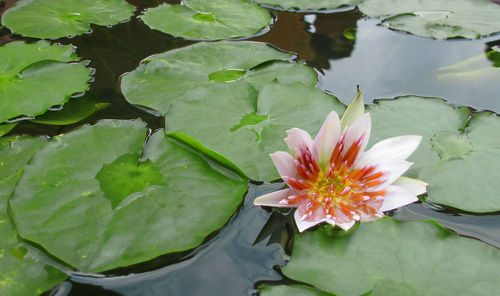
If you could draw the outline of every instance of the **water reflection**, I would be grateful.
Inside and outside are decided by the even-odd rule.
[[[500,69],[493,67],[487,58],[485,51],[488,47],[487,43],[500,39],[499,35],[479,40],[452,40],[442,41],[419,37],[403,33],[392,31],[382,26],[377,26],[378,21],[370,19],[359,19],[357,23],[356,45],[350,57],[337,59],[332,56],[329,61],[329,68],[320,64],[314,65],[323,69],[325,74],[320,77],[320,87],[335,94],[344,102],[349,102],[355,95],[355,85],[359,84],[368,103],[377,98],[389,98],[405,95],[433,96],[443,98],[452,104],[470,106],[476,108],[500,111],[500,95],[497,88],[500,77]],[[450,70],[450,66],[453,71],[454,75],[444,75],[443,71]],[[460,69],[465,63],[467,67]]]
[[[283,183],[256,186],[251,184],[242,209],[214,238],[197,249],[192,257],[186,260],[151,271],[132,275],[103,278],[98,278],[79,275],[70,276],[70,281],[74,287],[68,286],[68,282],[63,283],[53,290],[53,295],[95,295],[89,293],[97,291],[103,292],[110,291],[128,296],[153,295],[249,295],[256,292],[253,283],[260,281],[275,281],[282,278],[272,267],[284,264],[285,255],[280,244],[272,242],[272,235],[254,244],[260,232],[271,215],[260,207],[253,206],[253,200],[257,196],[283,188]]]

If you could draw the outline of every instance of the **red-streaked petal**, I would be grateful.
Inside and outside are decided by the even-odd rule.
[[[374,173],[381,172],[384,174],[374,181],[378,180],[381,181],[379,185],[369,187],[365,189],[368,192],[380,191],[385,189],[395,181],[401,176],[410,168],[413,163],[405,161],[397,161],[393,162],[386,162],[376,165]],[[370,175],[367,176],[369,179]],[[366,183],[367,185],[370,183]],[[363,179],[360,180],[363,181]]]
[[[288,189],[284,189],[269,193],[256,198],[253,203],[258,206],[284,207],[291,207],[288,205],[284,204],[280,204],[280,201],[285,199],[289,196],[293,195],[296,193],[292,190],[287,188]]]
[[[285,138],[285,142],[286,142],[292,154],[293,155],[302,157],[302,155],[308,148],[311,152],[313,149],[313,141],[310,135],[305,131],[301,129],[297,128],[293,128],[287,131],[288,136]]]
[[[337,223],[335,224],[344,230],[347,231],[354,225],[356,221],[352,220],[353,221],[342,223]]]
[[[274,163],[281,177],[288,177],[297,179],[300,178],[295,164],[295,160],[289,153],[281,151],[280,151],[270,154],[270,156]]]
[[[357,120],[354,124],[349,127],[344,131],[345,139],[345,143],[344,154],[350,149],[351,145],[361,139],[359,143],[360,148],[357,156],[354,161],[354,163],[357,167],[357,161],[364,150],[369,140],[371,129],[371,118],[369,113],[366,113]]]
[[[392,210],[406,205],[414,202],[418,201],[417,196],[411,190],[400,186],[392,185],[386,188],[387,192],[384,196],[383,204],[379,210],[384,212]]]
[[[336,112],[332,110],[326,118],[314,141],[313,151],[313,155],[316,155],[320,166],[322,168],[326,171],[326,169],[329,165],[329,161],[335,146],[339,140],[341,131],[340,128],[340,121],[338,116]]]
[[[407,135],[409,136],[402,136],[390,138],[386,139],[375,144],[372,148],[361,155],[357,164],[357,166],[361,167],[367,165],[375,165],[379,163],[396,161],[405,160],[416,150],[423,137],[420,136]]]
[[[297,209],[294,214],[294,218],[298,229],[301,233],[302,232],[307,229],[312,227],[325,221],[326,221],[326,219],[322,219],[315,221],[304,221],[300,215],[298,209]]]
[[[399,186],[404,187],[408,189],[418,196],[427,192],[427,183],[420,180],[406,177],[403,176],[399,178],[392,184]]]

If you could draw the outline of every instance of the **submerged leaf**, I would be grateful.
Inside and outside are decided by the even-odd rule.
[[[58,38],[82,34],[91,30],[90,23],[105,26],[114,25],[131,17],[135,8],[123,0],[23,0],[18,2],[4,13],[2,17],[2,24],[8,28],[14,33],[29,37],[44,38]]]
[[[185,0],[179,5],[174,5],[164,4],[154,8],[148,9],[141,19],[150,27],[172,35],[187,38],[211,40],[226,39],[237,37],[253,35],[263,28],[269,25],[271,20],[270,14],[264,9],[254,4],[251,4],[244,0]]]
[[[207,235],[223,226],[239,205],[247,188],[247,182],[237,177],[230,178],[215,170],[201,157],[185,149],[166,137],[161,129],[149,139],[139,162],[147,130],[140,120],[130,121],[104,120],[92,126],[87,125],[53,140],[39,151],[25,170],[11,199],[11,206],[20,235],[24,238],[39,244],[52,254],[82,271],[95,272],[126,266],[149,260],[166,253],[181,251],[198,246]]]

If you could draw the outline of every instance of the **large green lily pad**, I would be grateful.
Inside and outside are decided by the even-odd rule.
[[[263,286],[259,288],[260,291],[259,295],[264,296],[335,296],[335,295],[321,291],[312,287],[307,286],[303,285],[292,285],[288,286],[280,285],[275,286]]]
[[[500,6],[490,0],[445,0],[441,1],[427,0],[363,0],[359,5],[359,9],[365,14],[371,17],[384,17],[383,24],[393,29],[408,32],[417,35],[427,37],[432,37],[438,39],[444,39],[458,37],[473,39],[493,34],[500,31]]]
[[[500,210],[500,200],[497,195],[500,190],[500,184],[497,180],[497,168],[500,163],[500,140],[496,135],[500,127],[500,118],[490,113],[481,113],[473,115],[469,122],[470,112],[465,108],[455,108],[436,98],[403,97],[393,100],[384,100],[368,108],[372,115],[372,133],[371,144],[388,137],[410,134],[422,135],[424,137],[417,151],[408,159],[415,163],[407,175],[421,179],[429,183],[427,200],[473,212],[487,212]]]
[[[357,4],[360,0],[254,0],[254,2],[267,5],[276,6],[286,9],[310,10],[331,9],[337,8],[343,6],[349,5],[353,5]]]
[[[14,122],[16,123],[8,123],[0,124],[0,137],[8,133],[17,126],[18,122]]]
[[[58,270],[56,265],[45,255],[41,251],[18,239],[15,228],[12,224],[7,211],[8,205],[8,200],[25,166],[36,152],[48,142],[43,138],[17,137],[7,137],[0,139],[0,249],[0,295],[38,295],[66,278],[66,274]]]
[[[76,35],[91,31],[90,23],[105,26],[109,26],[117,24],[131,17],[135,8],[123,0],[23,0],[18,2],[4,13],[2,17],[2,24],[8,28],[14,33],[29,37],[44,38],[52,38],[52,39]]]
[[[386,217],[373,222],[360,224],[357,230],[346,233],[340,230],[327,226],[312,232],[305,232],[296,237],[290,262],[283,269],[283,273],[290,278],[313,285],[325,291],[341,296],[351,296],[368,295],[375,296],[462,295],[494,295],[500,288],[500,283],[497,278],[497,272],[500,261],[500,250],[476,240],[461,237],[442,228],[432,221],[422,221],[402,222]]]
[[[251,180],[268,181],[279,179],[279,175],[268,155],[278,150],[288,151],[284,140],[286,136],[285,130],[295,127],[301,128],[315,135],[320,128],[324,119],[330,111],[334,110],[341,114],[346,107],[335,98],[319,90],[298,82],[286,85],[275,83],[267,84],[258,94],[247,82],[242,80],[235,84],[215,84],[209,88],[198,88],[187,93],[173,102],[168,110],[165,123],[167,132],[173,136],[204,150],[209,149],[222,155],[242,170]]]
[[[165,114],[171,101],[188,91],[200,87],[209,87],[218,82],[224,82],[229,85],[241,80],[248,80],[257,90],[274,79],[284,83],[299,81],[309,85],[315,85],[317,81],[317,74],[310,68],[302,64],[296,64],[283,61],[292,57],[291,53],[285,53],[277,50],[264,43],[222,41],[213,43],[201,43],[151,56],[141,63],[138,68],[122,77],[121,89],[127,100],[131,103],[155,109],[161,113]],[[275,62],[261,65],[265,62]]]
[[[175,5],[163,4],[158,7],[149,9],[141,18],[148,26],[152,28],[174,36],[187,38],[212,40],[227,39],[237,37],[253,35],[270,24],[271,18],[270,14],[264,9],[254,4],[250,4],[245,0],[185,0],[179,5]]]
[[[232,178],[213,169],[203,158],[167,139],[161,129],[149,139],[141,158],[141,153],[147,131],[141,120],[130,121],[104,120],[93,126],[87,125],[53,140],[38,152],[26,168],[11,199],[12,211],[21,236],[39,244],[55,256],[82,271],[89,272],[98,272],[145,261],[166,253],[180,251],[195,247],[210,233],[223,226],[239,205],[247,188],[247,182],[236,175]]]
[[[74,48],[70,45],[66,46],[52,45],[46,41],[40,41],[31,44],[15,41],[0,47],[0,91],[0,122],[22,115],[31,116],[42,114],[50,107],[66,102],[72,94],[87,90],[89,81],[91,77],[91,70],[82,62],[76,63],[79,59],[74,52]]]

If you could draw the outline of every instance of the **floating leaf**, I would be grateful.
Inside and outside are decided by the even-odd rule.
[[[8,28],[14,33],[29,37],[44,38],[52,38],[52,39],[76,35],[91,31],[90,23],[105,26],[109,26],[117,24],[131,17],[135,8],[123,0],[23,0],[18,2],[4,13],[2,17],[2,24]]]
[[[461,237],[442,228],[432,221],[400,222],[388,217],[373,222],[360,224],[356,231],[346,233],[330,227],[324,227],[312,232],[306,232],[296,237],[290,262],[283,269],[283,273],[290,278],[313,285],[325,291],[341,296],[350,296],[369,295],[373,296],[386,295],[410,296],[421,295],[493,295],[500,289],[500,284],[497,278],[496,271],[500,262],[500,250],[476,240]]]
[[[140,120],[131,121],[103,120],[92,127],[87,125],[53,140],[36,154],[20,180],[11,201],[11,205],[20,235],[41,245],[53,255],[83,271],[97,272],[146,261],[166,253],[180,251],[195,247],[210,233],[221,227],[235,211],[247,188],[246,180],[229,178],[212,168],[205,160],[168,139],[160,129],[149,140],[140,159],[146,132],[144,125]]]
[[[322,296],[334,296],[333,294],[327,293],[311,287],[302,285],[294,285],[290,286],[263,286],[259,288],[260,291],[259,295],[264,296]]]
[[[393,29],[408,32],[417,35],[427,37],[432,37],[438,39],[444,39],[458,37],[473,39],[493,34],[500,31],[500,6],[488,0],[445,0],[441,1],[427,0],[363,0],[359,5],[359,10],[370,17],[381,17],[385,18],[383,24]]]
[[[200,88],[192,90],[173,102],[167,112],[166,121],[166,131],[175,137],[189,143],[198,142],[198,149],[202,148],[216,152],[241,169],[251,180],[268,181],[278,179],[279,175],[268,155],[277,150],[288,150],[283,140],[286,135],[285,130],[295,127],[301,128],[315,135],[320,128],[323,120],[332,109],[342,114],[345,106],[331,96],[319,90],[298,82],[287,85],[272,83],[267,85],[257,94],[246,81],[241,80],[236,84],[215,84],[209,88]]]
[[[14,227],[7,212],[8,200],[21,174],[24,167],[30,160],[37,150],[44,146],[48,142],[43,138],[17,137],[8,137],[0,139],[0,238],[0,295],[38,295],[65,279],[66,275],[57,269],[47,256],[35,248],[23,242],[19,241]]]
[[[360,0],[306,0],[308,1],[302,0],[254,0],[254,2],[274,6],[278,6],[285,9],[313,10],[328,9],[332,9],[348,5],[353,5],[357,4]]]
[[[67,63],[79,60],[75,54],[72,46],[51,45],[46,41],[39,41],[32,44],[28,44],[21,42],[12,42],[0,47],[0,90],[0,122],[20,115],[33,116],[44,113],[49,107],[66,102],[72,94],[87,90],[90,77],[91,69],[87,68],[84,63]]]
[[[497,168],[500,163],[500,139],[495,136],[500,128],[500,118],[490,113],[481,113],[473,115],[469,122],[470,112],[465,108],[455,108],[448,105],[439,99],[412,97],[404,97],[394,100],[384,100],[369,109],[372,116],[372,129],[371,144],[388,137],[410,134],[422,135],[424,137],[417,151],[408,159],[414,163],[407,175],[429,182],[427,201],[434,202],[474,212],[487,212],[500,210],[500,200],[497,195],[500,190],[500,184],[497,180]]]
[[[300,81],[309,85],[315,85],[317,81],[317,74],[310,68],[302,64],[285,63],[281,61],[291,58],[291,54],[276,50],[264,43],[223,41],[214,43],[199,43],[183,48],[151,56],[141,63],[137,69],[123,76],[121,86],[121,90],[129,102],[155,109],[164,115],[171,100],[183,95],[187,91],[200,87],[208,87],[223,80],[228,84],[241,80],[248,80],[257,90],[272,81],[277,80],[285,84]],[[272,61],[275,63],[261,65]]]
[[[76,98],[72,99],[62,107],[64,109],[57,111],[49,111],[31,121],[38,123],[52,125],[67,125],[76,123],[108,107],[109,107],[110,103],[106,103],[98,102],[94,100],[87,96],[82,97],[84,98]]]
[[[16,122],[17,123],[1,124],[0,125],[0,136],[2,136],[8,133],[14,128],[16,127],[18,123]]]
[[[253,35],[263,28],[269,25],[271,20],[270,14],[264,9],[256,5],[251,4],[244,0],[184,0],[181,5],[175,5],[163,4],[158,7],[149,9],[141,18],[149,27],[171,35],[186,38],[216,40]]]

